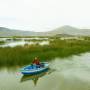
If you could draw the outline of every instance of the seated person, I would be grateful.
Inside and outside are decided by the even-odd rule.
[[[40,61],[38,57],[35,57],[32,63],[36,65],[36,67],[40,67]]]

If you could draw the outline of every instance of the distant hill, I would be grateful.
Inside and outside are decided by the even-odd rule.
[[[80,35],[85,36],[89,36],[90,34],[90,29],[81,29],[69,26],[64,26],[57,28],[47,33],[54,35],[57,34],[62,34],[66,35],[64,34],[69,35],[78,35],[76,36]]]
[[[0,27],[0,37],[4,37],[8,36],[6,37],[11,36],[28,36],[37,35],[37,33],[36,32],[28,31],[24,31],[11,29],[6,28],[2,27]]]
[[[86,36],[90,36],[90,29],[81,29],[69,26],[63,26],[58,28],[57,28],[51,31],[45,32],[40,32],[26,31],[18,30],[6,28],[4,27],[0,27],[0,37],[4,37],[13,36],[47,36],[58,35],[59,37],[59,35],[63,36],[67,35],[65,36],[73,35],[77,35]]]

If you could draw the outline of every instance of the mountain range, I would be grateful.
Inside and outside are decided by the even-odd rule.
[[[90,34],[90,29],[81,29],[66,25],[61,27],[60,27],[50,31],[44,32],[39,32],[27,31],[19,30],[11,29],[3,27],[0,27],[0,37],[4,37],[17,36],[46,36],[59,35],[69,35],[82,36],[89,36]]]

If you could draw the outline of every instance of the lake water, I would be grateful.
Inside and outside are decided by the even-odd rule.
[[[62,59],[58,58],[55,59],[50,62],[50,68],[51,68],[48,72],[42,73],[38,75],[34,76],[24,76],[18,72],[18,68],[14,70],[15,69],[11,69],[5,68],[0,70],[0,90],[90,90],[90,53],[84,53],[86,54],[82,54],[78,56],[74,56]]]
[[[24,41],[12,41],[14,42],[9,42],[2,45],[0,45],[0,47],[13,47],[18,46],[31,45],[39,44],[40,45],[48,45],[49,43],[49,41],[45,41],[37,42],[39,41],[35,42],[31,41],[30,42]]]
[[[49,45],[49,43],[48,38],[16,38],[15,40],[11,38],[0,38],[0,41],[4,41],[5,43],[0,45],[0,47],[13,47],[18,46],[31,45],[39,44],[40,45]]]
[[[16,38],[14,39],[20,40],[24,40],[22,41],[29,40],[34,40],[32,39],[37,40],[48,40],[48,38],[41,38],[35,37],[33,38]],[[9,39],[9,41],[13,39],[13,38],[0,38],[0,41],[8,41]]]

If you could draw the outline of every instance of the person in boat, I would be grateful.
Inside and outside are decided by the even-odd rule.
[[[36,65],[37,68],[40,67],[40,59],[37,57],[35,57],[32,63],[35,65]]]

